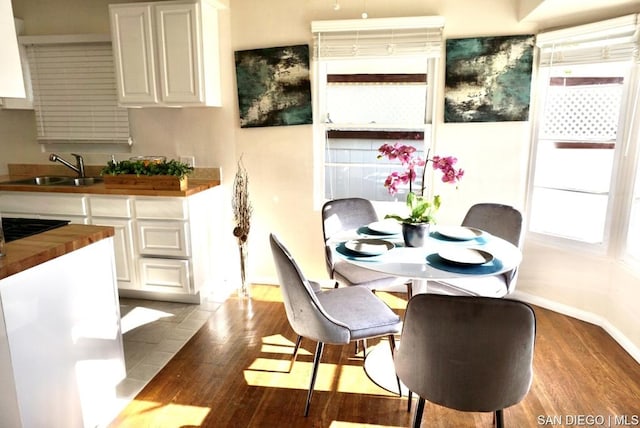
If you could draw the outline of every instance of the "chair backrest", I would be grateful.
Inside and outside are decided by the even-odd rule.
[[[400,344],[394,359],[397,374],[409,389],[429,401],[450,408],[465,411],[496,411],[517,403],[525,397],[531,385],[533,374],[532,368],[536,324],[534,311],[528,305],[514,300],[479,297],[469,297],[428,294],[418,294],[408,301]]]
[[[522,247],[524,234],[523,219],[522,212],[511,206],[493,203],[481,203],[472,206],[468,211],[461,225],[476,228],[483,230],[508,241],[519,248]],[[508,294],[514,291],[516,285],[518,274],[517,268],[504,274],[505,282]]]
[[[333,262],[330,248],[326,245],[328,240],[340,232],[358,228],[378,220],[378,216],[373,205],[369,200],[361,198],[344,198],[327,201],[322,208],[322,218],[323,234],[325,246],[325,259],[329,275],[333,278]]]
[[[270,243],[275,263],[287,317],[292,328],[296,334],[319,342],[330,343],[350,343],[350,331],[348,327],[331,317],[323,308],[309,282],[304,276],[290,253],[274,234],[270,234]]]
[[[521,247],[523,236],[523,217],[521,212],[512,206],[492,203],[481,203],[472,206],[468,211],[461,225],[481,229],[510,242],[516,246]]]
[[[345,198],[328,201],[322,206],[323,234],[325,241],[329,239],[336,234],[342,231],[354,229],[378,220],[377,214],[370,200],[359,198]]]

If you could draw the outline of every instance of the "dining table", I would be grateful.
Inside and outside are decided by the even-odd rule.
[[[409,247],[405,245],[401,231],[401,225],[394,221],[388,220],[364,225],[355,230],[348,231],[333,239],[330,245],[335,257],[357,266],[393,276],[404,277],[413,280],[413,293],[428,292],[428,281],[438,281],[457,278],[492,276],[509,272],[518,267],[522,260],[522,254],[519,248],[506,240],[482,230],[470,227],[443,225],[432,225],[422,247]]]
[[[365,225],[337,236],[328,243],[334,257],[363,268],[412,280],[412,293],[439,292],[438,281],[459,278],[477,278],[505,274],[517,268],[522,260],[522,254],[519,248],[506,240],[482,230],[469,227],[445,225],[432,225],[422,247],[410,247],[405,245],[401,231],[401,225],[394,221],[385,220]],[[386,344],[379,344],[371,349],[365,358],[364,369],[369,378],[375,383],[389,392],[399,393],[391,352]],[[407,389],[402,385],[402,394],[407,395]]]

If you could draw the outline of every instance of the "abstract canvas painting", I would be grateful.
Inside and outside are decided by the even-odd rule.
[[[297,45],[291,46],[239,51],[235,51],[235,61],[241,128],[256,127],[295,125],[312,123],[312,115],[311,94],[309,72],[309,45]]]
[[[528,120],[530,100],[531,78],[533,59],[534,36],[529,35],[452,39],[446,40],[445,105],[445,122],[481,122],[524,121]]]

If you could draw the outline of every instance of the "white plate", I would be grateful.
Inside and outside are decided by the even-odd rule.
[[[471,248],[446,248],[437,253],[443,259],[454,264],[467,265],[479,265],[487,263],[493,260],[493,255],[487,251]]]
[[[371,231],[383,234],[398,234],[402,232],[402,228],[401,224],[394,220],[384,220],[371,223],[367,226]]]
[[[384,240],[376,239],[358,239],[345,242],[345,247],[354,252],[365,255],[379,255],[384,253],[395,247],[393,243]]]
[[[461,240],[469,240],[477,238],[481,236],[483,232],[481,230],[469,227],[453,226],[440,226],[436,228],[437,232],[444,236],[452,239]]]

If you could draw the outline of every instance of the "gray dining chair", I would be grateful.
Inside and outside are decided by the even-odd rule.
[[[480,297],[452,296],[429,294],[418,294],[409,301],[406,310],[402,334],[394,358],[396,373],[408,389],[419,396],[413,420],[413,428],[420,427],[426,401],[453,409],[470,412],[494,412],[494,420],[499,428],[504,424],[503,409],[519,403],[529,391],[533,377],[533,358],[536,328],[535,312],[526,304],[515,300]],[[409,409],[411,402],[411,392],[409,398]]]
[[[316,378],[325,344],[347,344],[353,341],[387,336],[393,354],[395,350],[395,334],[399,334],[402,328],[402,320],[389,307],[370,290],[364,287],[349,287],[333,288],[317,291],[312,288],[310,283],[305,277],[289,252],[274,234],[270,234],[270,242],[284,303],[285,311],[290,325],[296,335],[317,341],[312,372],[304,414],[308,415]],[[400,384],[398,379],[398,389]]]
[[[517,247],[522,249],[524,231],[522,213],[517,209],[511,206],[493,203],[481,203],[472,206],[466,214],[462,222],[462,226],[477,228],[508,241]],[[501,298],[515,291],[518,273],[518,267],[503,274],[485,277],[459,278],[442,281],[429,281],[427,288],[430,293],[443,294],[479,296]]]
[[[322,208],[322,221],[325,250],[325,261],[329,276],[336,281],[336,285],[350,286],[354,285],[363,286],[373,290],[394,291],[405,289],[409,299],[412,293],[411,281],[406,278],[392,276],[356,266],[343,260],[334,258],[332,250],[332,240],[344,232],[354,230],[380,220],[371,201],[361,198],[343,198],[327,201]]]

